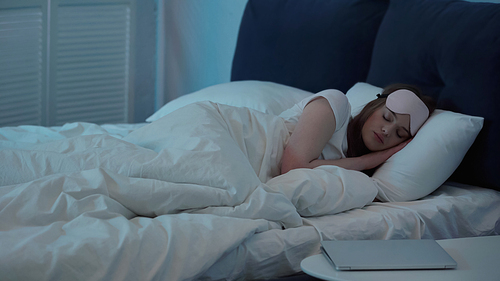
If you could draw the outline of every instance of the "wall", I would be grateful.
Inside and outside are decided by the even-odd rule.
[[[157,28],[156,30],[157,2],[154,0],[137,0],[136,9],[137,27],[136,25],[135,44],[134,49],[135,63],[133,79],[134,79],[134,102],[133,123],[144,122],[147,117],[154,113],[155,109],[155,90],[156,68],[156,38]]]
[[[236,40],[240,22],[247,0],[157,0],[159,12],[159,24],[157,46],[165,51],[158,54],[157,77],[156,91],[158,95],[155,108],[159,108],[165,103],[175,98],[212,85],[229,82],[232,59],[236,44]]]

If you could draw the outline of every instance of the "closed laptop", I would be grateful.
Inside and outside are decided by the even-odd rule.
[[[415,269],[441,269],[456,268],[457,264],[449,254],[434,240],[425,240],[360,240],[338,241],[324,241],[321,243],[323,252],[328,260],[330,260],[337,270],[392,270]]]

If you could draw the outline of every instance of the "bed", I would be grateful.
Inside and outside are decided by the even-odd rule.
[[[500,189],[498,136],[500,124],[498,92],[500,88],[500,4],[439,0],[274,1],[250,0],[244,12],[233,62],[231,82],[212,86],[171,101],[141,124],[113,124],[101,125],[79,122],[57,127],[22,126],[0,128],[0,271],[4,280],[254,280],[286,277],[301,273],[300,260],[320,252],[320,240],[373,239],[441,239],[500,235]],[[393,156],[371,176],[333,166],[297,170],[278,176],[280,155],[289,135],[283,119],[288,109],[304,98],[324,89],[338,89],[346,93],[354,114],[386,85],[395,82],[415,84],[437,100],[439,108],[407,147]]]

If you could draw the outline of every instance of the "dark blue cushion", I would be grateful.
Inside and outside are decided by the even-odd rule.
[[[500,4],[482,3],[448,0],[392,0],[382,23],[376,40],[370,69],[367,82],[380,87],[397,82],[414,84],[423,89],[425,93],[437,99],[439,108],[476,116],[481,116],[486,119],[483,129],[451,180],[488,187],[500,190],[500,14]]]
[[[345,92],[357,82],[366,80],[374,42],[379,25],[388,6],[388,0],[337,0],[333,1],[317,0],[298,1],[294,0],[250,0],[246,6],[240,27],[232,68],[231,81],[254,80],[269,81],[287,85],[313,92],[317,92],[330,88],[338,89]]]

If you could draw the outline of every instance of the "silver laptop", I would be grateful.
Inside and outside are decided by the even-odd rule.
[[[348,241],[322,241],[322,252],[337,270],[392,270],[415,269],[441,269],[456,268],[457,264],[453,258],[434,240],[352,240]]]

